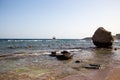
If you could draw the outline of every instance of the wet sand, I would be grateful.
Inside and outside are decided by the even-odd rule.
[[[56,59],[56,57],[53,57],[49,56],[50,52],[40,52],[34,53],[18,52],[13,54],[3,55],[0,56],[0,80],[120,80],[120,49],[114,50],[115,49],[93,48],[88,48],[90,49],[85,49],[69,50],[74,56],[73,55],[73,59],[62,61]],[[82,67],[85,66],[89,64],[101,64],[100,69],[88,69]],[[75,63],[76,59],[80,61],[80,63]],[[60,53],[60,51],[57,52]]]

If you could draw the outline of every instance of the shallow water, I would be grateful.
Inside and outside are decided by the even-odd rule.
[[[4,50],[1,54],[0,59],[0,80],[21,80],[55,80],[62,79],[70,75],[79,74],[79,73],[87,75],[90,72],[95,70],[88,70],[83,68],[83,66],[90,64],[101,64],[100,71],[103,70],[103,71],[110,68],[110,69],[118,67],[120,68],[120,56],[119,42],[115,42],[114,45],[114,46],[112,49],[100,48],[91,47],[93,46],[92,44],[90,48],[89,46],[91,45],[85,47],[85,45],[90,44],[90,40],[88,43],[78,43],[80,44],[84,44],[84,47],[80,47],[81,45],[78,46],[81,48],[76,48],[72,49],[72,47],[67,48],[63,49],[59,48],[60,49],[54,49],[54,48],[46,50],[30,48],[24,49],[20,48],[14,49],[9,49],[11,50],[9,54],[9,51],[3,54]],[[59,53],[64,50],[66,50],[73,54],[73,59],[68,60],[64,61],[57,60],[57,59],[58,58],[49,56],[50,53],[51,55],[51,51],[57,51],[58,55]],[[80,63],[75,63],[76,59],[80,61]],[[117,50],[114,50],[114,48],[117,48]],[[75,43],[69,43],[72,44],[77,44]],[[79,47],[77,46],[73,45],[76,47]],[[49,41],[47,42],[52,42],[50,41]],[[65,45],[65,42],[64,43]],[[22,77],[24,78],[21,78]]]
[[[87,71],[83,69],[82,66],[93,63],[97,64],[101,64],[103,69],[107,68],[108,66],[111,67],[116,67],[120,65],[120,53],[119,55],[120,49],[116,50],[112,49],[107,49],[101,48],[99,49],[95,48],[91,49],[92,48],[88,49],[84,49],[72,50],[71,49],[67,51],[71,51],[71,52],[74,56],[73,55],[73,59],[65,61],[60,61],[55,58],[57,57],[51,57],[49,56],[50,52],[46,52],[30,53],[23,53],[23,52],[18,54],[18,53],[15,54],[10,56],[0,57],[0,72],[2,76],[2,73],[6,73],[6,75],[11,75],[12,73],[13,77],[11,78],[14,78],[14,75],[26,75],[33,79],[33,80],[37,80],[39,77],[47,75],[47,76],[51,77],[51,74],[53,74],[52,77],[54,77],[55,80],[63,78],[69,75],[77,74],[77,73],[81,72],[85,73]],[[82,62],[78,64],[74,62],[77,60],[81,61]],[[6,80],[6,78],[2,79],[5,80]],[[60,52],[59,50],[58,53]],[[8,80],[10,80],[9,78]]]

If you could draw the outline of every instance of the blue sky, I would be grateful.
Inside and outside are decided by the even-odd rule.
[[[79,38],[77,39],[83,38],[88,36],[92,36],[96,29],[101,26],[108,30],[112,32],[113,35],[117,34],[115,33],[120,33],[120,0],[0,0],[0,38],[51,38],[54,36],[56,36],[56,38],[75,38],[73,39]]]

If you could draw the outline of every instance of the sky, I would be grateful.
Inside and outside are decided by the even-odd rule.
[[[0,0],[0,38],[51,38],[54,36],[57,38],[80,39],[86,37],[90,37],[94,34],[95,30],[99,27],[103,27],[107,30],[112,32],[112,35],[114,35],[118,33],[120,33],[120,0]]]

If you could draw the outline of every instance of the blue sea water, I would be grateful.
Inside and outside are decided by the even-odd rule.
[[[94,43],[93,45],[92,40],[75,39],[74,39],[0,39],[0,54],[7,53],[13,53],[17,51],[41,51],[45,50],[43,51],[57,50],[70,49],[74,49],[87,48],[94,47]],[[115,40],[113,46],[115,46],[119,47],[120,45],[120,40]]]

